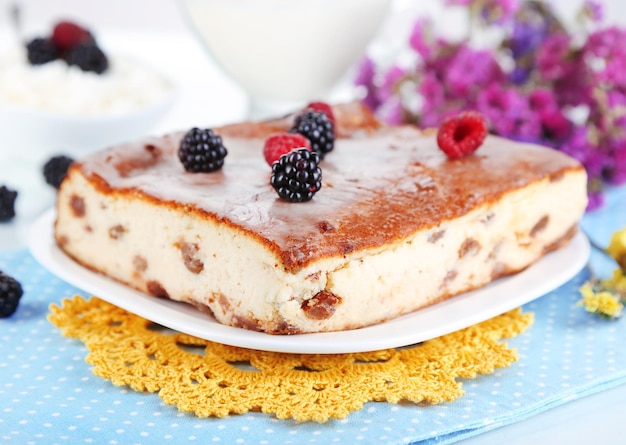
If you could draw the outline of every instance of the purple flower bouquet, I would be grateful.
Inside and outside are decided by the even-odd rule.
[[[528,0],[446,0],[446,7],[462,7],[467,9],[470,25],[470,35],[461,42],[435,37],[435,25],[429,18],[419,18],[414,25],[407,47],[413,56],[409,64],[377,65],[372,58],[366,57],[362,62],[355,83],[364,89],[363,102],[373,109],[382,120],[393,124],[410,123],[423,127],[437,126],[447,117],[464,110],[477,110],[487,118],[492,133],[516,140],[543,144],[567,153],[583,163],[589,175],[589,211],[603,204],[603,190],[607,184],[621,184],[626,182],[626,30],[615,27],[603,27],[601,4],[587,0],[578,15],[575,29],[566,28],[547,2]],[[473,34],[481,31],[498,30],[499,39],[487,48],[473,44]]]

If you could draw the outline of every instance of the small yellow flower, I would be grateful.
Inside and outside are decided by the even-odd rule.
[[[620,266],[623,271],[626,271],[626,228],[618,231],[613,234],[609,245],[606,250],[617,262]]]
[[[623,294],[626,295],[626,273],[621,269],[618,268],[613,271],[613,275],[610,279],[606,279],[602,281],[602,285],[607,288],[611,289],[615,291],[619,294]]]
[[[586,282],[579,290],[583,298],[584,299],[578,303],[583,306],[587,312],[598,314],[600,316],[613,319],[621,316],[623,305],[618,297],[612,294],[611,292],[604,290],[596,292],[590,282]]]

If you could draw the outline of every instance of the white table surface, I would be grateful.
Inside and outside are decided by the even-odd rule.
[[[136,30],[118,29],[109,33],[101,33],[101,38],[113,47],[120,48],[144,58],[176,80],[180,86],[179,98],[174,108],[154,129],[155,135],[167,131],[187,128],[193,125],[216,125],[240,119],[245,116],[247,104],[244,94],[205,59],[201,49],[184,30],[176,8],[171,0],[152,0],[149,4],[156,8],[152,21],[146,20],[146,27],[139,34]],[[462,442],[466,444],[503,444],[512,445],[569,443],[574,444],[626,444],[625,432],[621,430],[626,404],[626,387],[624,385],[598,394],[573,401],[530,418]],[[17,208],[18,215],[12,222],[0,224],[0,250],[26,247],[30,222],[54,204],[54,191],[44,183],[39,168],[42,161],[26,154],[17,157],[6,147],[0,146],[0,184],[13,181],[20,192]],[[75,0],[63,0],[84,15],[98,17],[98,10],[93,8],[93,3]],[[130,4],[136,13],[142,9],[137,6],[142,1],[112,0],[108,3],[112,7]],[[99,17],[108,25],[116,25],[116,13]],[[0,18],[0,39],[7,29]],[[0,9],[8,4],[8,0],[0,0]],[[41,13],[51,13],[49,5]],[[60,2],[38,2],[44,5]],[[126,23],[133,22],[126,16]]]

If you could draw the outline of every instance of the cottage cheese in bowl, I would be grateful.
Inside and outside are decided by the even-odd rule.
[[[16,48],[0,60],[0,105],[32,108],[44,112],[56,113],[71,116],[100,116],[130,113],[154,104],[172,93],[173,86],[169,81],[159,74],[132,60],[120,57],[111,57],[109,70],[102,74],[83,71],[75,66],[68,66],[63,60],[57,60],[41,65],[29,65],[23,51]]]
[[[77,153],[144,136],[170,108],[174,101],[175,89],[171,81],[142,63],[135,60],[108,54],[109,67],[103,74],[84,71],[61,60],[56,60],[40,65],[29,65],[24,48],[17,47],[0,56],[0,143],[5,147],[25,149],[35,153],[54,150]]]

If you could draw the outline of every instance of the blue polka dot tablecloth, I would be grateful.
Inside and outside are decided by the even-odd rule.
[[[40,266],[27,250],[0,252],[0,268],[23,282],[25,293],[17,313],[12,318],[0,320],[0,444],[108,444],[112,445],[201,443],[206,444],[441,444],[452,443],[531,416],[571,400],[626,383],[626,354],[622,345],[626,334],[626,319],[610,321],[595,318],[576,305],[580,298],[577,290],[591,270],[585,269],[568,283],[525,306],[525,311],[534,311],[536,320],[529,330],[509,342],[521,355],[519,362],[494,374],[464,381],[465,396],[451,403],[421,406],[410,404],[369,403],[343,420],[330,421],[324,424],[282,421],[261,413],[252,413],[220,419],[216,418],[200,419],[163,404],[157,394],[143,394],[115,385],[92,374],[91,367],[83,360],[88,352],[80,341],[63,337],[47,320],[48,306],[74,294],[88,295],[58,279]],[[582,227],[596,242],[607,243],[612,231],[626,225],[626,188],[611,191],[606,207],[585,217]],[[607,274],[614,267],[600,255],[592,254],[590,266],[596,274]]]

